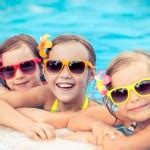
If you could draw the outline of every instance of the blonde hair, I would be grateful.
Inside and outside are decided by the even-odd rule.
[[[146,63],[148,67],[149,71],[150,69],[150,53],[147,52],[143,50],[137,50],[133,51],[126,51],[117,56],[115,59],[113,59],[111,63],[108,67],[106,71],[106,74],[111,77],[112,75],[124,67],[130,64],[135,62],[142,61]],[[110,83],[108,86],[108,89],[110,89],[111,85]]]
[[[76,35],[61,35],[52,40],[53,45],[52,47],[50,50],[49,48],[47,52],[48,55],[49,51],[51,51],[51,49],[53,49],[54,46],[59,44],[72,41],[76,41],[82,44],[87,50],[89,54],[89,59],[94,66],[95,66],[96,60],[96,55],[94,49],[90,43],[88,41],[81,37]]]
[[[106,74],[111,77],[112,77],[112,75],[124,67],[132,63],[140,61],[144,61],[147,65],[149,70],[150,70],[150,53],[147,52],[142,50],[137,50],[133,51],[128,51],[124,52],[119,55],[114,59],[112,61],[108,67],[106,71]],[[107,96],[106,95],[103,99],[104,103],[111,114],[115,117],[115,118],[114,126],[118,119],[117,117],[114,113],[113,108],[114,107],[110,100],[109,100]],[[109,90],[112,89],[112,86],[110,82],[107,86],[108,91]]]

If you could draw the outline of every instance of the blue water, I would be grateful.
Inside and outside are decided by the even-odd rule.
[[[82,36],[89,40],[95,49],[97,56],[97,65],[98,69],[104,69],[108,64],[112,58],[119,53],[124,50],[129,50],[138,48],[142,48],[150,50],[150,0],[114,0],[112,1],[104,0],[42,0],[0,0],[0,44],[9,37],[18,34],[23,33],[28,34],[34,37],[38,40],[41,35],[45,33],[50,33],[54,37],[60,34],[68,33],[81,35]]]

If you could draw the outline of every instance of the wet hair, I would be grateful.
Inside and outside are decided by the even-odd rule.
[[[31,51],[35,57],[40,58],[42,61],[42,59],[39,54],[38,47],[37,49],[38,45],[38,44],[35,39],[28,35],[24,34],[19,34],[21,35],[17,35],[12,37],[8,39],[1,45],[0,50],[0,55],[2,56],[3,53],[14,50],[20,47],[24,44],[28,46],[31,50]],[[41,79],[41,81],[45,81],[45,80],[42,73],[42,64],[38,63],[41,73],[40,77]],[[8,88],[8,87],[4,81],[4,86]]]
[[[150,53],[147,52],[143,50],[136,50],[134,51],[130,51],[129,53],[129,51],[121,53],[121,54],[114,59],[112,61],[108,68],[107,67],[106,74],[111,77],[112,77],[112,75],[130,64],[136,62],[141,61],[146,63],[144,64],[147,64],[148,69],[150,72]],[[106,95],[103,100],[105,104],[109,111],[116,119],[114,124],[116,123],[118,119],[115,115],[112,109],[113,105]],[[111,83],[109,83],[106,88],[109,90],[113,88]]]
[[[61,35],[52,40],[52,43],[53,45],[51,49],[48,49],[47,53],[48,55],[48,53],[53,47],[54,46],[58,45],[59,44],[68,42],[72,41],[76,41],[82,44],[87,50],[89,54],[89,60],[93,65],[94,67],[95,65],[96,59],[96,55],[93,48],[91,44],[84,39],[76,35]]]

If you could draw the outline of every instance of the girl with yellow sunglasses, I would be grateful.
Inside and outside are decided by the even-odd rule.
[[[119,119],[120,123],[118,130],[122,131],[123,135],[115,129],[108,126],[106,129],[106,124],[102,123],[98,120],[84,116],[78,116],[71,118],[68,124],[68,128],[77,131],[92,131],[92,132],[69,135],[66,139],[79,140],[83,140],[88,142],[95,143],[103,147],[104,150],[114,150],[118,149],[125,150],[143,150],[150,149],[150,145],[149,141],[150,137],[150,80],[150,54],[142,51],[135,51],[131,52],[125,52],[121,54],[115,59],[112,62],[107,69],[106,74],[111,78],[111,82],[107,86],[107,90],[104,97],[104,103],[107,107],[112,115],[116,117],[116,121],[114,123],[114,127]],[[114,134],[111,138],[107,135]]]

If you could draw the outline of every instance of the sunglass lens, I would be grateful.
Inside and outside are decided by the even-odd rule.
[[[72,61],[71,63],[70,61],[69,67],[70,71],[75,74],[80,74],[84,72],[85,68],[85,63],[82,61]]]
[[[2,74],[5,79],[9,79],[13,77],[15,73],[15,71],[14,67],[10,66],[6,66],[8,67],[4,67],[2,71]]]
[[[117,89],[113,91],[112,91],[111,95],[115,103],[120,103],[126,100],[128,96],[128,92],[127,89],[119,88],[121,89]]]
[[[58,73],[62,68],[62,62],[61,62],[57,60],[49,60],[48,62],[47,60],[46,67],[49,72],[55,73]]]
[[[22,72],[26,74],[30,74],[34,72],[36,68],[35,62],[32,60],[31,61],[27,61],[23,63],[20,64],[20,68]]]
[[[0,68],[0,78],[3,79],[4,79],[3,72],[3,68]]]
[[[143,81],[135,85],[135,90],[141,95],[145,95],[150,94],[150,80],[147,80]]]

